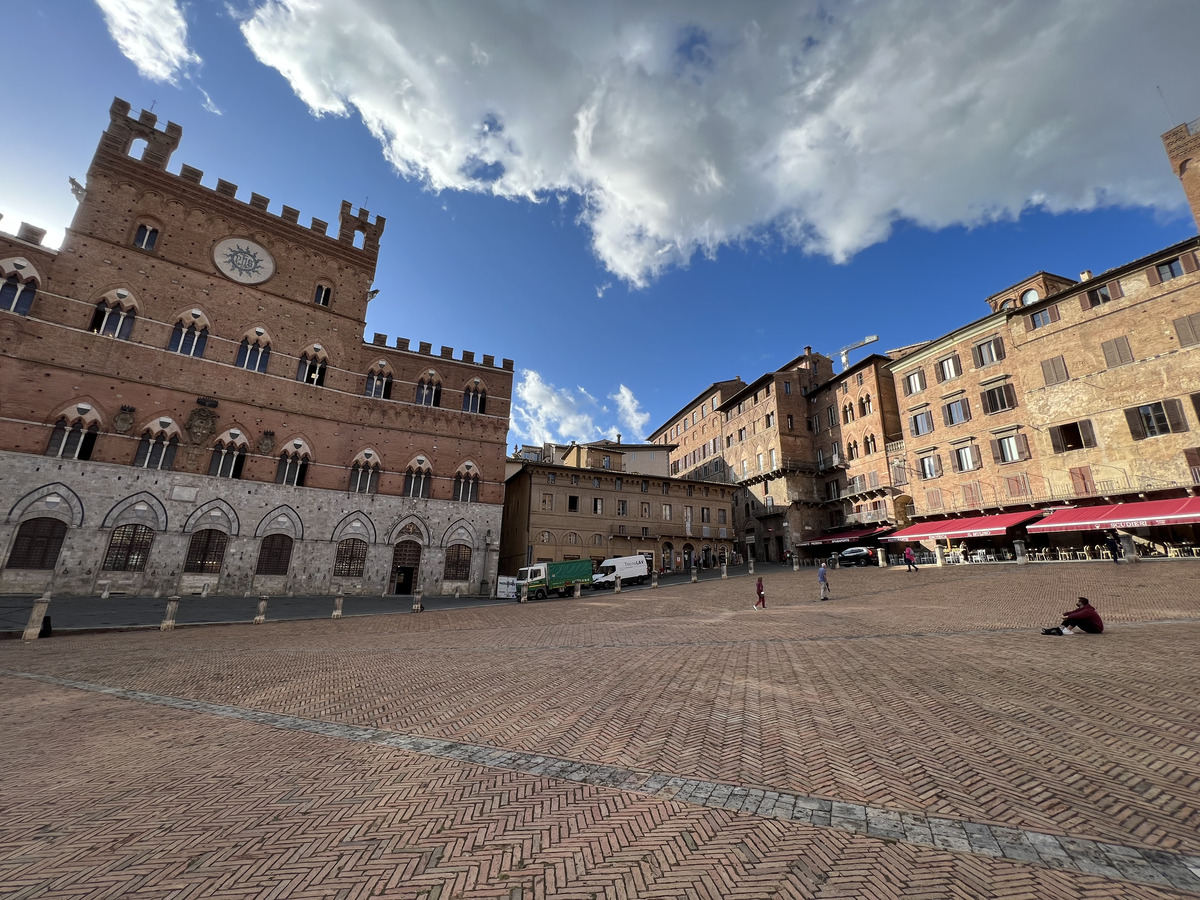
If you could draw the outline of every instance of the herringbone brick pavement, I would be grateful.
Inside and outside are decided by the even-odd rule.
[[[1187,562],[1135,566],[1078,565],[834,572],[834,602],[811,604],[812,572],[770,574],[767,613],[755,613],[748,579],[440,614],[51,639],[34,645],[0,644],[1,668],[577,759],[1146,847],[1195,851],[1200,830],[1200,719],[1195,702],[1200,596],[1192,584],[1200,568]],[[32,896],[272,896],[455,896],[945,896],[1175,896],[1154,888],[906,845],[455,763],[210,721],[4,678],[0,747],[11,767],[0,779],[0,895],[13,883]],[[1105,636],[1050,639],[1036,634],[1080,593],[1090,595],[1111,626]],[[165,887],[161,854],[175,845],[199,848]],[[224,835],[248,830],[256,836],[231,845]],[[53,772],[53,780],[29,782],[29,772]]]

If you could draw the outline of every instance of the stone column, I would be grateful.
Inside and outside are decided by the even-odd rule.
[[[935,546],[935,565],[942,568],[945,564],[945,555],[943,549],[939,546]]]
[[[253,624],[263,624],[265,621],[265,616],[269,599],[269,595],[260,595],[257,610],[257,614],[253,620]]]
[[[34,603],[23,637],[24,641],[36,640],[41,636],[43,623],[51,598],[48,590],[38,599]]]
[[[528,584],[523,582],[520,587],[518,602],[523,603],[528,603]]]
[[[577,599],[581,598],[582,586],[582,581],[577,579],[574,583],[574,597]]]
[[[753,558],[748,559],[748,560],[748,574],[753,575],[755,574],[754,562],[755,562]]]
[[[1014,540],[1014,552],[1016,559],[1017,565],[1023,565],[1028,563],[1028,558],[1026,552],[1025,540]]]
[[[697,583],[698,579],[698,570],[694,565],[691,569],[691,583]]]
[[[658,572],[654,570],[651,574],[651,588],[653,589],[658,587]]]
[[[614,587],[613,589],[614,593],[621,593],[621,577],[617,574],[614,578]]]
[[[728,579],[727,567],[727,563],[721,563],[721,579]]]
[[[888,567],[887,551],[887,547],[880,547],[877,552],[878,567]]]
[[[181,598],[178,595],[169,597],[163,621],[160,626],[160,631],[169,631],[174,630],[179,603]]]
[[[341,618],[343,613],[344,593],[338,593],[335,598],[335,608],[330,618],[336,619]]]
[[[424,610],[423,603],[423,589],[418,588],[413,591],[413,606],[412,608],[414,613],[421,612]]]

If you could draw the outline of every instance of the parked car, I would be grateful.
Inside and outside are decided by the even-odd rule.
[[[877,557],[877,552],[874,548],[862,547],[849,547],[839,552],[839,566],[873,566],[878,564]]]

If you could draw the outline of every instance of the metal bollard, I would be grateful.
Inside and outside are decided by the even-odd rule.
[[[614,579],[614,593],[621,593],[621,578],[618,574]]]
[[[582,587],[582,581],[577,579],[574,583],[574,598],[578,599],[581,597]]]
[[[255,624],[263,624],[265,621],[265,617],[269,596],[270,595],[260,595],[257,610],[257,614],[252,622]]]
[[[336,619],[341,618],[343,613],[344,593],[338,593],[335,598],[335,608],[330,618]]]
[[[160,631],[170,631],[175,629],[176,619],[180,598],[177,594],[169,597],[163,621],[160,626]]]
[[[697,567],[693,566],[690,573],[691,575],[691,583],[698,583],[698,572]]]
[[[48,590],[34,603],[29,620],[23,635],[23,641],[30,641],[38,639],[41,635],[43,623],[51,597]]]
[[[658,572],[654,570],[651,574],[651,588],[658,588]]]
[[[412,611],[415,613],[422,612],[424,609],[422,601],[423,597],[423,592],[420,588],[413,591],[413,604]]]
[[[755,574],[754,559],[748,559],[748,574],[753,575]]]
[[[727,567],[727,563],[721,563],[721,579],[728,579]]]

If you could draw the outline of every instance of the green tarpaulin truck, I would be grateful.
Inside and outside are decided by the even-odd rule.
[[[585,588],[592,583],[592,560],[568,560],[559,562],[544,562],[520,569],[517,578],[518,597],[523,585],[527,587],[527,594],[530,598],[540,600],[548,596],[550,592],[558,592],[561,597],[569,596],[574,591],[574,583],[579,580]]]

